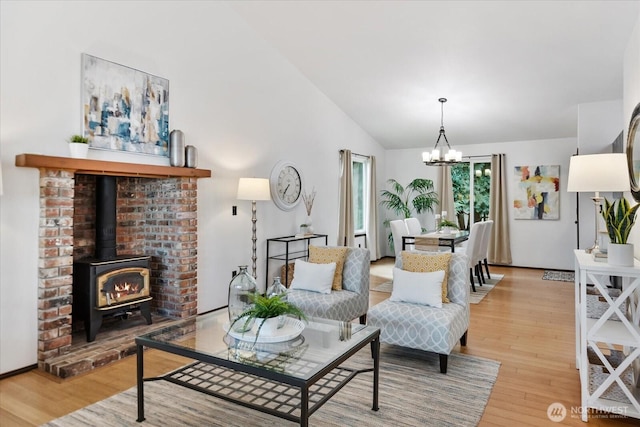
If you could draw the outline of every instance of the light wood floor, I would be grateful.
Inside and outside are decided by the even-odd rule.
[[[479,426],[501,426],[586,425],[578,418],[569,416],[561,423],[553,423],[547,417],[547,408],[551,403],[560,402],[569,409],[580,407],[580,389],[578,372],[575,368],[574,299],[573,283],[541,280],[543,270],[516,268],[492,267],[490,271],[506,275],[481,303],[471,305],[471,323],[467,345],[460,352],[501,361],[500,371],[482,420]],[[0,381],[0,423],[1,427],[36,426],[127,389],[135,385],[135,356],[82,376],[61,380],[35,370]],[[158,375],[184,364],[186,360],[150,349],[145,359],[145,374]],[[640,425],[639,420],[631,419],[591,418],[588,426]],[[393,260],[389,258],[374,263],[374,270],[391,268]],[[371,303],[375,304],[387,298],[390,294],[371,291]],[[387,280],[381,277],[371,276],[371,288]]]

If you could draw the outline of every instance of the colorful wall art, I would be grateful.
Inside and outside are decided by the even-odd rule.
[[[90,141],[90,148],[122,151],[164,156],[168,156],[169,128],[169,80],[86,54],[82,54],[82,91],[83,133]]]
[[[540,165],[538,166],[516,166],[514,175],[516,182],[515,195],[513,204],[514,208],[514,219],[553,220],[559,219],[559,187],[560,165]]]

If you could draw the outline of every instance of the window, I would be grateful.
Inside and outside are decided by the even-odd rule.
[[[353,184],[353,203],[354,229],[356,234],[365,233],[366,225],[367,184],[366,173],[367,168],[366,159],[352,159],[353,176],[352,174]]]
[[[459,163],[451,167],[454,200],[457,220],[458,224],[461,229],[469,229],[471,224],[488,219],[491,175],[491,163],[484,160],[480,160],[467,163]]]
[[[489,200],[491,176],[491,164],[488,162],[483,162],[479,163],[474,163],[473,187],[474,201],[473,200],[474,223],[487,220],[489,215]]]
[[[470,186],[469,163],[459,163],[451,166],[452,181],[455,209],[457,222],[460,229],[469,229],[468,219],[470,203]]]

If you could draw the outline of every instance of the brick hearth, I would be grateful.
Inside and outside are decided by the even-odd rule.
[[[106,322],[99,332],[94,343],[87,343],[79,332],[83,324],[74,325],[72,319],[73,261],[94,254],[95,218],[95,175],[79,174],[64,169],[40,168],[39,280],[38,300],[38,366],[44,371],[63,377],[79,374],[132,354],[133,338],[142,331],[166,325],[170,320],[190,318],[197,314],[197,177],[173,177],[147,178],[119,176],[117,180],[117,255],[151,255],[151,286],[153,325],[138,326],[135,316],[129,321]],[[109,331],[112,326],[117,332]]]
[[[47,362],[49,366],[49,372],[53,373],[60,378],[68,378],[114,362],[121,359],[136,354],[136,348],[134,337],[164,327],[182,322],[184,320],[175,320],[167,317],[152,315],[153,325],[147,325],[145,319],[136,311],[125,320],[113,318],[104,322],[105,327],[100,331],[99,338],[90,343],[86,341],[86,337],[84,331],[77,331],[73,333],[71,345],[66,353]]]

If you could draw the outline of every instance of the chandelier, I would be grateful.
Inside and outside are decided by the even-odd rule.
[[[423,152],[422,155],[423,162],[427,165],[431,166],[448,165],[461,162],[462,158],[462,153],[451,148],[445,133],[443,122],[443,107],[445,102],[447,102],[447,98],[439,98],[438,100],[441,104],[441,126],[439,131],[439,135],[433,150],[430,152]],[[446,143],[448,150],[445,154],[440,151],[439,144],[442,137]]]

